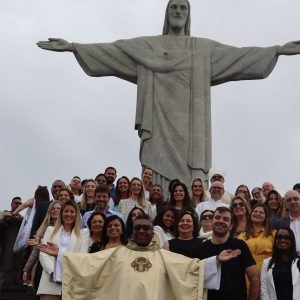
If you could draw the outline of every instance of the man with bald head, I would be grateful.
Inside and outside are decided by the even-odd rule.
[[[222,197],[224,193],[224,186],[222,182],[218,181],[215,181],[211,184],[210,191],[209,189],[211,197],[209,200],[202,202],[199,203],[195,209],[199,217],[199,220],[201,215],[204,210],[211,210],[215,211],[216,208],[221,207],[228,207],[230,206],[222,201]]]
[[[299,255],[300,253],[300,195],[298,191],[292,190],[290,190],[285,194],[284,199],[285,205],[288,212],[288,216],[282,218],[275,224],[274,229],[278,229],[282,227],[290,227],[293,231],[295,236],[296,242],[296,249]]]

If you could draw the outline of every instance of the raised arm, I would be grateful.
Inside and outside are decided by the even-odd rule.
[[[281,46],[279,46],[277,54],[280,55],[295,55],[300,54],[300,40],[296,41],[292,41],[285,44]]]
[[[49,38],[48,41],[38,41],[36,45],[41,48],[45,50],[60,52],[74,52],[74,49],[73,44],[63,39],[57,38]]]

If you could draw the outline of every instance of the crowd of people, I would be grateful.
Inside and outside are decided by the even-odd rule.
[[[208,299],[237,299],[267,299],[290,300],[298,299],[300,295],[300,221],[300,183],[296,184],[282,196],[270,182],[264,182],[261,187],[254,187],[251,191],[247,185],[240,184],[233,195],[225,190],[225,174],[222,170],[210,169],[210,189],[205,191],[205,182],[197,176],[188,187],[178,179],[171,180],[168,191],[163,191],[161,186],[152,182],[152,171],[149,167],[144,169],[140,178],[136,176],[130,180],[125,176],[117,178],[117,170],[113,167],[107,167],[104,172],[91,179],[83,180],[78,176],[74,176],[68,185],[62,180],[54,180],[51,189],[52,199],[46,186],[38,186],[32,198],[22,202],[20,197],[13,198],[10,211],[1,212],[0,227],[1,231],[13,220],[23,220],[11,251],[22,256],[23,264],[20,276],[24,284],[42,300],[61,299],[63,272],[62,268],[64,252],[85,253],[92,253],[132,244],[138,232],[150,232],[152,246],[183,255],[190,258],[203,259],[219,255],[224,250],[240,250],[239,254],[228,261],[222,261],[220,286],[218,290],[208,289]],[[151,221],[148,225],[138,226],[135,221],[145,216]],[[18,213],[27,208],[24,218]],[[0,274],[4,272],[0,265]],[[1,263],[4,260],[2,252]]]

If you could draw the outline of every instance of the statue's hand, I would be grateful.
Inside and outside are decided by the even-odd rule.
[[[52,51],[63,52],[67,51],[72,52],[73,52],[74,49],[72,43],[70,43],[63,39],[57,38],[49,38],[48,41],[39,41],[37,44],[37,46],[43,49]]]
[[[287,43],[282,46],[279,46],[278,53],[278,55],[295,55],[300,54],[300,42],[299,40],[297,41],[292,41]]]

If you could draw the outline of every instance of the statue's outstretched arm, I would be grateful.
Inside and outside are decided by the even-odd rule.
[[[279,46],[279,48],[277,54],[280,55],[295,55],[300,54],[300,40],[296,41],[292,41],[287,43],[282,46]]]
[[[57,38],[49,38],[48,41],[41,41],[37,42],[37,46],[43,49],[51,51],[64,52],[73,52],[74,50],[73,44],[63,39]]]

